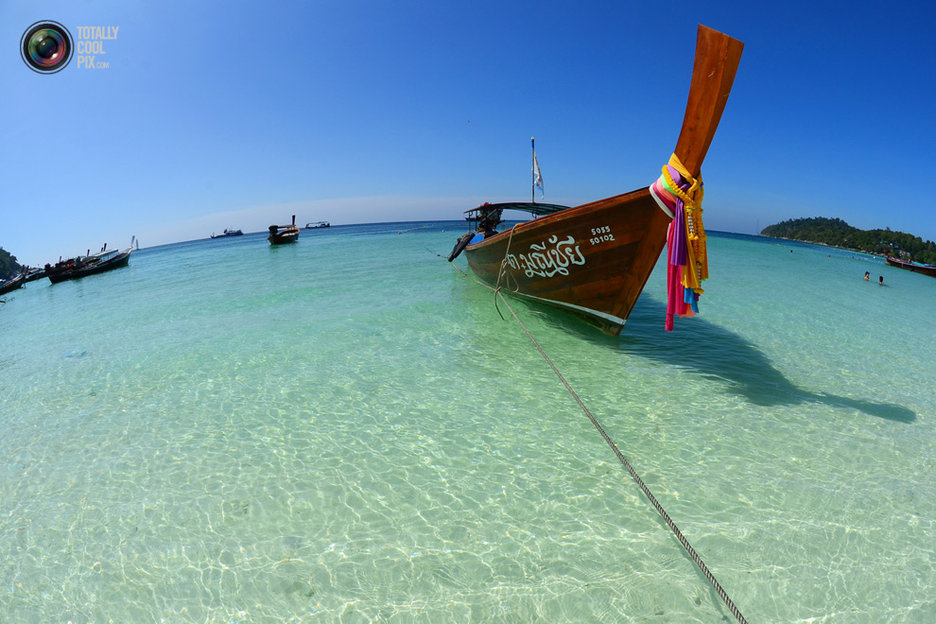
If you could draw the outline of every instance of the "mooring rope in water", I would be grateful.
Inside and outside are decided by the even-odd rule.
[[[493,288],[469,275],[455,264],[451,263],[454,268],[470,279],[494,292],[495,304],[499,296],[515,319],[544,359],[626,469],[667,525],[732,614],[740,624],[747,624],[747,621],[710,570],[654,495],[614,442],[561,373],[510,305],[502,293],[500,286]]]

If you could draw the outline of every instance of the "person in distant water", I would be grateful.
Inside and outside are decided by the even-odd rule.
[[[866,271],[864,275],[864,280],[869,281],[870,279],[870,275],[869,271]]]
[[[884,279],[882,275],[880,276],[879,277],[879,285],[883,286],[884,284]]]

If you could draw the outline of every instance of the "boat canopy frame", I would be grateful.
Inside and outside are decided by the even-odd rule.
[[[497,226],[503,222],[501,217],[504,210],[514,210],[530,213],[534,218],[553,214],[568,209],[568,206],[556,204],[529,202],[505,202],[501,203],[487,203],[464,212],[469,225],[469,229],[483,232],[487,236],[493,234]]]
[[[466,216],[470,220],[474,220],[486,213],[496,210],[516,210],[530,213],[535,216],[542,216],[551,214],[570,208],[567,206],[547,203],[525,202],[506,202],[502,203],[486,203],[476,208],[465,211]]]

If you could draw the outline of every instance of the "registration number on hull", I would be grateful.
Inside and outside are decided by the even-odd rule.
[[[592,245],[596,245],[605,242],[615,240],[612,232],[610,226],[601,226],[591,229],[591,237],[589,240]]]

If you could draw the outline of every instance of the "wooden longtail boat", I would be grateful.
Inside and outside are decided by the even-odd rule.
[[[26,281],[26,272],[22,272],[4,281],[0,280],[0,295],[8,293],[20,288]]]
[[[295,224],[295,215],[292,215],[292,220],[291,225],[272,225],[268,227],[269,233],[268,239],[271,245],[276,245],[296,242],[299,236],[300,230]]]
[[[117,250],[103,251],[93,255],[79,257],[59,262],[54,265],[46,265],[45,274],[53,284],[104,272],[127,266],[132,252],[132,246],[121,251]]]
[[[46,276],[45,268],[28,268],[25,276],[24,283],[27,283],[38,280]]]
[[[892,257],[886,257],[886,264],[892,266],[911,271],[934,277],[936,277],[936,265],[923,264],[908,262]]]
[[[477,229],[460,238],[448,260],[452,261],[463,249],[470,267],[481,280],[510,294],[566,309],[613,335],[619,334],[663,249],[674,212],[651,186],[575,207],[533,203],[486,204],[467,212],[470,223]],[[692,179],[700,178],[701,165],[712,140],[731,89],[744,44],[728,36],[701,25],[698,31],[696,53],[686,111],[674,155]],[[504,231],[494,233],[502,212],[508,208],[531,212],[535,218]]]

